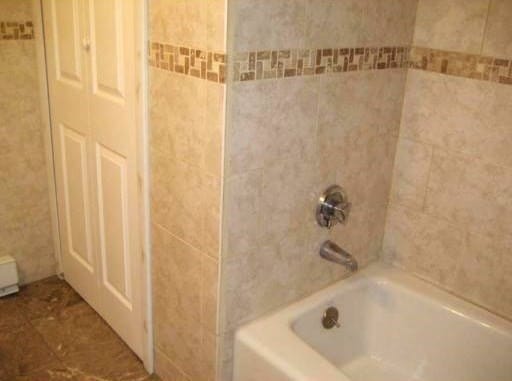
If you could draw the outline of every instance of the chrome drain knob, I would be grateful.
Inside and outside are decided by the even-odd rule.
[[[339,319],[339,312],[337,308],[332,306],[328,308],[327,308],[323,315],[322,320],[322,324],[325,329],[332,329],[333,327],[340,328]]]

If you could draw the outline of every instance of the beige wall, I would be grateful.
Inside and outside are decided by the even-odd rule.
[[[201,69],[215,52],[219,61],[225,52],[224,0],[183,0],[177,1],[149,0],[150,26],[150,115],[152,190],[153,293],[156,372],[165,380],[214,380],[216,369],[217,335],[217,305],[221,183],[221,165],[224,118],[224,102],[225,84],[221,83],[216,68],[208,68],[208,77],[202,76]]]
[[[512,318],[512,204],[512,86],[494,82],[465,78],[463,73],[454,73],[460,77],[410,69],[408,74],[399,141],[384,244],[384,254],[387,259],[461,296],[502,315]],[[470,54],[465,62],[480,55],[502,58],[512,78],[512,3],[508,0],[420,0],[413,44],[427,48],[447,50]],[[512,84],[512,80],[503,77],[501,82]]]
[[[55,274],[56,268],[52,238],[49,204],[48,181],[43,140],[43,127],[40,110],[40,95],[36,56],[36,41],[33,37],[20,40],[18,36],[31,34],[25,24],[24,31],[17,34],[18,39],[3,39],[7,36],[15,36],[13,30],[21,30],[16,26],[7,26],[6,33],[0,36],[0,82],[2,89],[2,96],[0,100],[0,255],[11,255],[17,260],[21,281],[26,283]],[[31,0],[1,0],[0,5],[0,22],[15,22],[23,24],[33,20]]]
[[[407,46],[411,44],[416,3],[408,0],[386,2],[386,6],[380,1],[270,0],[266,1],[232,0],[229,4],[229,53],[234,67],[228,88],[228,113],[226,137],[220,323],[223,339],[221,355],[223,381],[231,380],[233,332],[240,325],[348,275],[344,268],[322,260],[318,255],[319,245],[329,237],[354,255],[362,267],[378,257],[381,246],[406,74],[405,69],[365,70],[317,75],[297,75],[295,57],[312,53],[316,57],[317,49],[336,48]],[[336,182],[345,187],[354,207],[347,226],[336,226],[330,233],[316,226],[314,214],[317,199],[323,190]],[[314,72],[342,70],[343,62],[336,68],[334,53],[321,59],[325,66],[308,61],[307,66]],[[287,78],[262,57],[273,55],[272,51],[292,58],[279,60],[295,76]],[[263,75],[282,78],[256,80],[259,66],[263,66]],[[251,61],[255,56],[257,69],[251,71]]]
[[[512,142],[510,92],[508,69],[500,59],[510,57],[509,1],[438,1],[282,0],[178,1],[150,0],[151,51],[150,56],[151,96],[153,265],[157,372],[166,379],[231,379],[234,331],[245,323],[348,275],[343,268],[324,261],[317,256],[320,244],[329,237],[356,256],[362,267],[379,257],[384,247],[384,258],[509,317],[511,287],[504,274],[512,269],[509,252],[512,242],[507,228],[512,218],[508,148]],[[354,206],[348,224],[328,232],[315,226],[314,211],[319,193],[335,182],[345,187]],[[411,44],[416,46],[411,53],[413,70],[406,71],[406,58]],[[229,59],[229,71],[224,84],[226,52]],[[228,11],[228,37],[226,42],[225,20]],[[227,92],[226,119],[223,112]]]

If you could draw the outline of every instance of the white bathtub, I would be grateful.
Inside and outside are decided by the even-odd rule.
[[[400,271],[381,264],[374,264],[368,268],[280,311],[241,328],[235,336],[234,381],[395,381],[414,380],[445,381],[512,381],[512,323],[440,290],[433,286]],[[336,306],[340,312],[340,328],[324,329],[321,323],[324,310],[330,306]]]

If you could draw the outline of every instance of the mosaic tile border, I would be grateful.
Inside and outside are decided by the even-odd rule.
[[[508,59],[419,47],[394,46],[396,47],[372,47],[270,50],[250,52],[234,52],[230,70],[235,82],[317,75],[360,71],[393,69],[397,68],[422,70],[460,77],[512,85],[512,59]],[[149,57],[149,65],[160,69],[220,83],[226,83],[227,67],[227,54],[154,42],[150,42]]]
[[[34,39],[34,29],[32,21],[21,22],[7,21],[0,21],[0,40],[29,40]]]
[[[314,75],[330,73],[339,73],[357,71],[378,70],[396,68],[407,68],[409,47],[396,46],[394,47],[366,47],[344,48],[293,49],[281,50],[268,50],[264,51],[235,53],[233,65],[233,78],[235,82]]]
[[[149,47],[149,65],[164,70],[182,74],[218,83],[225,83],[226,79],[226,54],[214,52],[187,47],[178,46],[156,42],[150,42]]]
[[[412,47],[409,56],[409,67],[413,69],[417,69],[449,75],[512,85],[512,59],[508,59],[455,52],[419,47]]]

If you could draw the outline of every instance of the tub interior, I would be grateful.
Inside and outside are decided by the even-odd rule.
[[[368,278],[354,283],[329,300],[303,314],[293,322],[292,329],[301,339],[333,364],[350,379],[356,381],[384,381],[419,380],[424,381],[453,380],[475,381],[492,379],[496,381],[512,379],[512,339],[511,334],[474,319],[422,293],[390,281]],[[336,306],[340,313],[340,327],[327,330],[322,327],[321,320],[324,310],[329,306]]]

